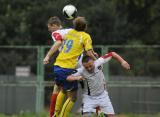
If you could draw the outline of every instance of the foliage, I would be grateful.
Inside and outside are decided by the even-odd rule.
[[[37,58],[36,60],[37,56],[37,50],[32,48],[33,49],[27,48],[0,48],[1,57],[0,58],[0,74],[6,74],[11,75],[15,74],[15,70],[16,66],[30,66],[31,68],[31,73],[36,74],[36,70]]]
[[[160,44],[159,38],[160,36],[160,11],[159,13],[160,7],[160,0],[93,0],[95,1],[89,0],[46,0],[48,1],[30,0],[25,1],[19,0],[0,0],[1,7],[0,8],[0,45],[42,45],[47,44],[48,40],[50,40],[50,36],[47,31],[46,23],[49,17],[56,15],[62,19],[64,26],[71,26],[71,21],[66,21],[62,15],[62,9],[64,5],[68,4],[72,4],[76,6],[78,10],[78,14],[86,17],[89,23],[89,27],[88,31],[92,36],[94,44],[108,44],[106,45],[115,44],[127,44],[138,40],[140,43],[152,45],[153,44]]]
[[[153,80],[157,80],[155,79],[159,77],[160,70],[159,67],[160,64],[159,59],[160,54],[159,53],[159,47],[150,46],[146,46],[141,45],[141,46],[137,47],[139,46],[132,47],[132,46],[125,47],[119,46],[119,48],[113,46],[109,47],[109,51],[114,51],[121,55],[130,65],[131,66],[131,70],[128,71],[130,72],[127,72],[120,66],[116,60],[112,60],[109,65],[110,75],[120,75],[137,76],[146,76],[154,78]]]

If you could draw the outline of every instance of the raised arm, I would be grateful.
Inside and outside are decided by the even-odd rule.
[[[120,65],[121,64],[123,68],[128,69],[130,69],[130,65],[118,54],[115,52],[111,52],[107,54],[106,54],[103,56],[102,56],[96,61],[98,65],[101,65],[107,62],[112,58],[116,59],[119,63],[120,61]]]
[[[120,61],[120,65],[121,64],[123,68],[128,69],[126,70],[130,69],[130,65],[126,62],[128,61],[126,61],[119,55],[115,52],[112,52],[112,57],[115,58],[119,63]]]
[[[53,32],[52,35],[52,37],[55,42],[53,46],[51,47],[43,61],[44,64],[48,64],[51,57],[60,47],[62,44],[62,40],[63,42],[61,34],[56,32]]]
[[[51,47],[43,61],[45,63],[43,64],[48,64],[51,57],[58,49],[62,44],[62,41],[56,41],[52,47]]]

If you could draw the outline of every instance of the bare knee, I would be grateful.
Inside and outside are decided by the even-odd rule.
[[[54,95],[55,94],[60,93],[58,92],[62,89],[60,87],[55,84],[53,90]]]

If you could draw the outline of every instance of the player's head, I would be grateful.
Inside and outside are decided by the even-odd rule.
[[[78,31],[85,31],[87,28],[87,22],[85,18],[86,17],[78,17],[74,19],[73,22],[74,29]]]
[[[82,63],[84,67],[89,73],[93,73],[94,71],[95,66],[94,63],[94,59],[91,57],[87,55],[84,55],[82,59]]]
[[[52,16],[54,17],[50,17],[47,23],[48,31],[53,32],[61,28],[62,27],[61,24],[61,20],[56,16]]]

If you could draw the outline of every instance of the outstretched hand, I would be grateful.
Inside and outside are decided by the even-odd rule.
[[[50,57],[46,56],[43,61],[44,64],[48,64],[49,62],[49,58]]]
[[[86,79],[82,76],[78,76],[75,78],[79,81],[85,80]]]
[[[130,69],[130,65],[125,61],[124,60],[121,64],[123,68],[124,68],[128,70]]]

